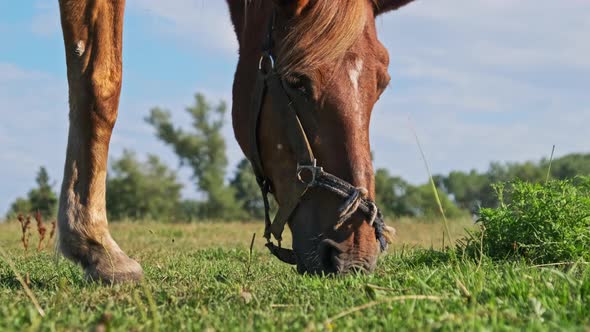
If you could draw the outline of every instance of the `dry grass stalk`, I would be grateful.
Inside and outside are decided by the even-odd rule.
[[[30,216],[27,215],[26,219],[22,214],[19,214],[17,218],[21,226],[21,233],[22,231],[21,242],[26,252],[28,249],[28,247],[30,235],[29,232],[31,220]]]
[[[35,218],[37,226],[37,230],[39,234],[39,240],[37,248],[37,252],[40,252],[43,248],[43,244],[45,237],[46,232],[47,230],[43,222],[41,212],[37,211],[34,218]]]
[[[472,299],[472,295],[462,281],[458,279],[456,279],[456,283],[461,292],[462,296],[466,298],[467,300],[471,301]]]
[[[564,266],[568,266],[578,264],[586,265],[590,264],[590,263],[584,262],[559,262],[555,263],[551,263],[535,265],[530,266],[529,268],[536,268],[549,267]]]
[[[56,220],[53,220],[51,223],[51,229],[49,237],[48,242],[53,239],[54,235],[55,235],[56,227]]]
[[[432,175],[431,169],[421,144],[416,130],[412,124],[411,119],[407,119],[409,120],[410,127],[413,133],[422,158],[428,175],[430,184],[432,188],[436,202],[442,217],[443,221],[444,228],[447,234],[447,237],[452,246],[454,242],[448,225],[448,220],[445,213],[438,191],[436,184]]]

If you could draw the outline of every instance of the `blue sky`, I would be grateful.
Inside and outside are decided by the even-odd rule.
[[[426,175],[412,133],[413,126],[419,135],[434,173],[445,173],[451,170],[486,169],[490,161],[513,161],[536,160],[549,154],[553,144],[557,144],[557,156],[573,152],[590,152],[590,92],[590,0],[421,0],[398,12],[390,13],[378,19],[379,36],[390,52],[392,84],[375,107],[371,131],[376,167],[383,167],[413,182],[424,182]],[[143,156],[148,153],[158,154],[174,169],[179,164],[169,149],[154,138],[153,131],[143,120],[153,106],[168,108],[178,122],[187,121],[183,107],[191,104],[195,91],[205,93],[210,100],[231,102],[231,87],[237,56],[236,44],[224,0],[127,0],[124,40],[124,80],[119,117],[111,147],[111,157],[119,157],[124,148],[133,149]],[[34,184],[35,173],[42,164],[48,168],[58,190],[61,182],[67,134],[67,83],[57,0],[0,1],[0,165],[0,216],[15,198],[24,195]],[[234,164],[242,157],[228,122],[225,130],[232,172]],[[194,196],[188,170],[178,169],[188,196]]]

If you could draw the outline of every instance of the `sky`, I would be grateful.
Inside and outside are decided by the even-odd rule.
[[[557,156],[575,152],[590,153],[590,0],[419,0],[402,9],[379,17],[377,23],[380,39],[390,52],[392,82],[374,109],[370,135],[376,168],[384,168],[414,183],[426,182],[427,176],[413,133],[417,133],[434,174],[473,169],[485,171],[491,161],[516,162],[548,157],[554,144]],[[224,0],[127,0],[124,34],[124,77],[118,121],[113,136],[110,153],[111,159],[119,157],[125,149],[135,150],[143,159],[149,153],[157,154],[171,167],[178,170],[186,198],[196,196],[188,169],[181,168],[171,149],[156,139],[153,130],[143,119],[155,105],[170,110],[176,123],[190,125],[184,108],[193,103],[194,94],[201,91],[212,102],[224,101],[231,105],[231,88],[237,57],[237,45]],[[35,175],[41,165],[47,167],[57,192],[60,188],[66,149],[68,123],[67,87],[64,48],[60,27],[58,0],[0,1],[0,215],[4,214],[16,197],[25,195],[34,185]],[[231,175],[235,165],[243,156],[235,141],[228,116],[224,131],[227,141]]]

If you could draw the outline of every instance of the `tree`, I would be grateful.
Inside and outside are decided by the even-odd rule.
[[[31,214],[33,210],[30,200],[26,198],[19,197],[12,203],[8,212],[5,219],[9,220],[16,219],[19,214],[25,215],[27,214]]]
[[[429,218],[440,216],[440,211],[430,183],[418,186],[411,185],[402,179],[398,177],[391,176],[387,170],[383,169],[378,169],[375,174],[376,199],[378,204],[385,216],[392,217],[394,216],[399,217],[403,216]],[[452,218],[458,217],[466,215],[465,210],[460,209],[445,193],[439,190],[439,196],[447,217]],[[437,178],[438,182],[442,181],[439,176]]]
[[[445,190],[457,203],[462,208],[468,209],[473,213],[478,213],[480,207],[494,208],[498,206],[498,200],[492,187],[492,183],[504,182],[518,180],[538,183],[546,180],[550,164],[547,159],[543,159],[539,162],[507,163],[492,162],[486,172],[480,173],[474,170],[467,173],[459,171],[452,172],[447,176],[441,178]],[[560,180],[570,179],[579,176],[590,175],[590,154],[571,154],[554,160],[551,164],[551,177]]]
[[[551,166],[551,174],[553,178],[564,180],[573,178],[577,176],[590,176],[590,154],[570,154],[558,159],[554,160]],[[546,170],[549,169],[549,163],[546,159],[541,162],[541,167]]]
[[[157,137],[165,143],[173,148],[182,165],[187,164],[192,168],[193,178],[196,182],[197,188],[207,196],[207,201],[203,204],[202,209],[205,217],[212,218],[224,218],[229,219],[242,217],[243,213],[235,199],[233,188],[225,185],[224,178],[227,165],[226,146],[222,131],[226,109],[226,105],[222,102],[215,107],[211,106],[202,94],[195,94],[195,105],[186,109],[192,119],[192,132],[188,132],[181,128],[176,127],[172,124],[170,112],[157,108],[152,109],[150,115],[145,120],[155,128]]]
[[[40,167],[36,177],[36,181],[37,187],[33,189],[27,194],[27,198],[17,198],[16,201],[11,204],[11,207],[7,215],[7,219],[11,219],[15,217],[19,214],[31,214],[39,211],[44,219],[50,219],[56,217],[58,199],[56,194],[53,190],[48,173],[45,167]]]
[[[385,216],[390,217],[399,216],[406,216],[411,213],[410,208],[404,204],[405,202],[401,199],[407,192],[409,185],[407,182],[399,177],[392,177],[386,169],[378,169],[375,174],[375,182],[376,202]]]
[[[176,173],[168,169],[157,156],[149,155],[145,164],[138,161],[135,153],[125,149],[122,157],[114,161],[111,166],[111,171],[107,180],[107,209],[110,218],[117,220],[128,218],[137,219],[174,220],[180,217],[179,207],[182,185],[178,183]]]
[[[36,188],[29,192],[28,196],[31,203],[31,206],[34,211],[39,211],[44,218],[55,217],[57,210],[57,201],[58,203],[57,195],[53,192],[48,173],[44,167],[41,167],[36,178],[37,188]]]
[[[203,202],[190,199],[180,201],[178,213],[179,211],[179,219],[185,222],[190,222],[198,220],[204,218]]]
[[[401,199],[403,205],[409,208],[408,216],[423,218],[437,218],[441,217],[440,210],[431,185],[430,183],[418,186],[409,186],[405,195]],[[466,211],[461,209],[443,192],[439,190],[438,194],[445,213],[446,217],[451,218],[456,218],[466,216]]]
[[[457,171],[451,172],[448,176],[443,178],[444,188],[447,193],[451,194],[457,204],[460,208],[468,210],[475,214],[478,211],[480,206],[489,204],[490,202],[494,200],[493,191],[490,185],[491,181],[489,177],[483,174],[479,174],[476,170],[472,170],[468,173]]]
[[[247,159],[242,159],[239,163],[234,177],[230,183],[235,192],[235,197],[237,202],[248,215],[249,217],[256,218],[264,218],[264,204],[257,181],[250,163]]]

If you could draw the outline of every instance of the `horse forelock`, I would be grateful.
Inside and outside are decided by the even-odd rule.
[[[296,72],[308,75],[326,65],[334,66],[341,62],[345,55],[354,44],[365,29],[367,17],[367,6],[364,1],[352,0],[335,1],[319,0],[310,4],[311,7],[296,20],[283,41],[278,66],[279,70],[284,74],[289,74]]]
[[[367,1],[351,0],[316,0],[310,2],[307,8],[289,24],[287,34],[280,42],[281,47],[278,51],[277,67],[280,72],[285,75],[296,73],[305,75],[309,75],[323,66],[328,65],[333,66],[339,64],[363,32],[367,22],[369,7]],[[248,29],[248,22],[256,18],[248,12],[260,9],[261,3],[272,2],[269,0],[244,0],[244,11],[245,17],[241,32],[242,36]]]

